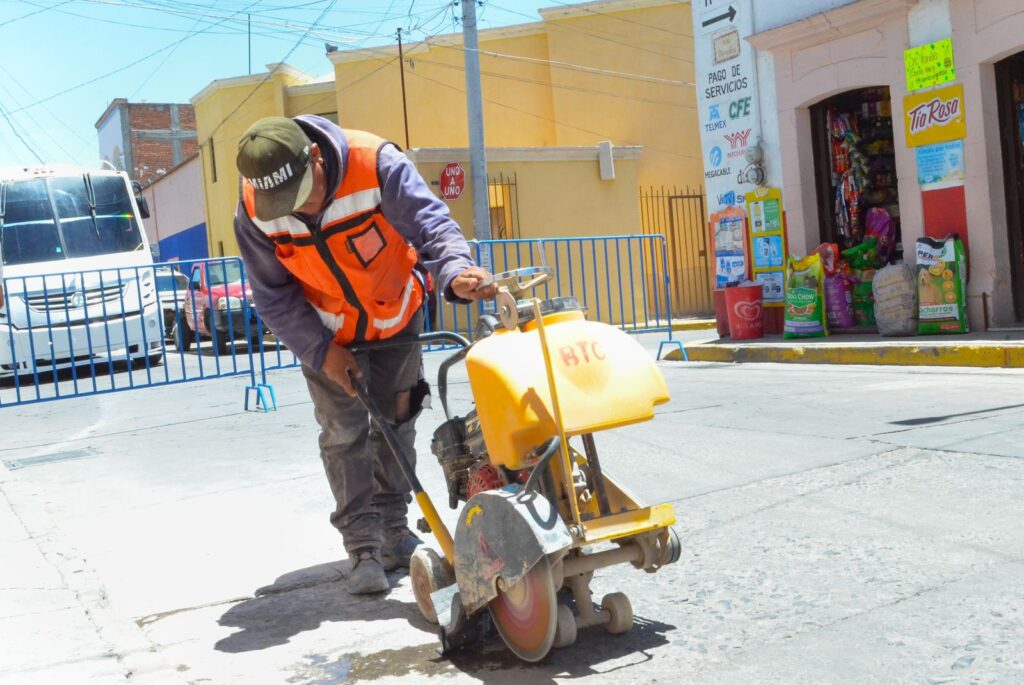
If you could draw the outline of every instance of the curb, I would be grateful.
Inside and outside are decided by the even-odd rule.
[[[693,320],[677,321],[672,324],[672,331],[686,331],[705,330],[716,329],[716,323],[714,319],[699,319],[697,320]]]
[[[1024,368],[1024,345],[1007,346],[1003,345],[951,344],[938,345],[916,344],[877,346],[826,346],[822,345],[785,347],[762,345],[695,344],[685,346],[689,361],[735,363],[782,363],[915,366],[946,366],[996,368]],[[682,357],[677,349],[665,355],[666,360],[681,361]]]

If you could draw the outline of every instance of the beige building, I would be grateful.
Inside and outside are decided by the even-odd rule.
[[[793,253],[804,254],[822,241],[836,239],[830,216],[834,196],[824,163],[822,124],[826,109],[887,105],[868,114],[890,113],[894,186],[889,200],[899,220],[906,261],[914,263],[914,241],[923,235],[939,237],[958,231],[969,243],[968,315],[973,329],[1024,322],[1024,38],[1024,3],[997,0],[828,0],[828,11],[814,10],[815,3],[800,2],[755,16],[755,34],[748,39],[759,53],[759,75],[763,83],[761,103],[766,155],[769,159],[769,184],[782,186]],[[962,112],[967,127],[963,142],[964,177],[952,183],[928,184],[920,180],[916,149],[907,138],[905,98],[910,94],[904,56],[907,50],[951,38],[955,78],[936,87],[919,89],[925,100],[962,88]]]
[[[480,32],[480,56],[493,237],[520,237],[640,234],[648,222],[640,215],[640,186],[691,186],[699,196],[702,177],[693,86],[692,37],[689,3],[666,0],[606,0],[540,10],[539,20]],[[404,60],[399,60],[397,45],[327,53],[324,67],[332,67],[333,79],[316,79],[285,65],[270,65],[265,73],[215,81],[194,97],[203,167],[211,255],[237,253],[231,227],[239,187],[234,162],[236,139],[256,119],[269,115],[321,114],[349,128],[369,130],[407,148],[427,180],[440,189],[439,171],[449,162],[460,162],[469,178],[464,62],[461,34],[448,34],[404,44]],[[674,260],[703,291],[707,289],[706,255],[698,248],[678,250]],[[666,202],[664,227],[677,225],[693,232],[686,245],[704,241],[704,224],[698,213],[688,222],[668,216],[678,210]],[[457,199],[447,200],[463,230],[472,231],[469,188]],[[610,142],[614,176],[601,175],[598,145]],[[403,113],[403,90],[400,70],[404,70],[408,141]]]

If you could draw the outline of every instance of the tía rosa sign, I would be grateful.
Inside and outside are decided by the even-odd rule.
[[[908,147],[916,147],[966,138],[966,123],[964,111],[964,97],[962,84],[945,88],[906,96],[904,100],[904,121]]]

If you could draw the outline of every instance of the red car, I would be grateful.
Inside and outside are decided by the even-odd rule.
[[[248,339],[254,344],[258,339],[258,328],[251,290],[248,285],[242,283],[242,270],[240,262],[230,259],[225,261],[201,262],[193,265],[188,289],[184,294],[181,305],[182,311],[175,333],[175,341],[179,350],[186,351],[190,349],[193,342],[205,337],[211,339],[218,354],[227,354],[231,341]]]

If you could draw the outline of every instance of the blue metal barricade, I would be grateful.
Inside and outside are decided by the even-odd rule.
[[[3,306],[0,310],[0,407],[41,402],[229,376],[250,375],[250,385],[256,389],[254,343],[259,328],[240,258],[225,258],[105,268],[5,278]]]
[[[270,333],[256,313],[243,262],[236,256],[210,259],[7,278],[0,318],[0,407],[231,376],[249,376],[244,405],[269,410],[277,407],[274,390],[268,379],[268,371],[299,366],[299,360]],[[588,318],[618,326],[630,333],[665,332],[661,347],[681,344],[672,337],[670,289],[665,238],[659,235],[471,241],[471,248],[479,263],[486,254],[495,273],[538,264],[554,268],[555,278],[538,289],[539,297],[573,296],[586,309]],[[489,303],[452,304],[437,296],[436,319],[427,305],[427,329],[453,331],[471,339],[478,316],[489,310]]]

